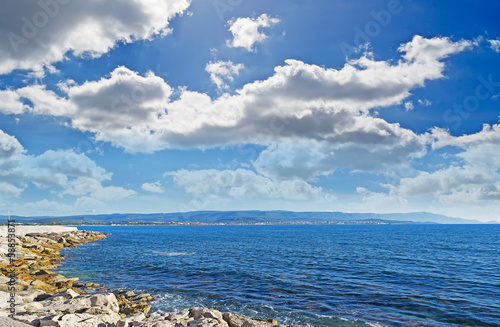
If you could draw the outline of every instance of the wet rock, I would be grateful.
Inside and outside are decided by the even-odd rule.
[[[100,287],[100,285],[95,283],[86,283],[84,289],[85,290],[90,290],[95,289]]]
[[[274,319],[264,320],[250,318],[242,315],[238,315],[227,312],[228,313],[224,313],[223,318],[227,323],[231,327],[268,327],[277,326],[278,322]]]

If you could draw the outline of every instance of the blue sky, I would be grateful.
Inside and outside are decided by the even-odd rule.
[[[246,209],[312,211],[394,212],[426,211],[486,221],[500,218],[500,70],[500,3],[496,1],[322,1],[168,0],[116,1],[21,0],[6,2],[0,16],[0,214],[37,215],[60,215],[129,212],[139,213]]]

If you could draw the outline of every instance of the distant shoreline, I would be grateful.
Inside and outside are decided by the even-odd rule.
[[[321,211],[313,212],[301,212],[277,210],[266,211],[252,210],[235,211],[201,211],[158,213],[124,213],[102,214],[90,214],[63,216],[13,216],[16,221],[28,224],[61,225],[90,225],[129,224],[166,225],[181,224],[200,225],[205,224],[214,225],[260,225],[283,224],[291,225],[320,224],[413,224],[430,224],[434,223],[443,224],[478,224],[489,223],[494,224],[500,222],[492,221],[464,219],[426,212],[392,213],[362,213]]]
[[[432,222],[388,222],[366,221],[349,221],[305,222],[300,221],[298,222],[269,222],[247,223],[229,223],[207,222],[190,222],[152,223],[145,223],[141,222],[135,223],[100,223],[90,224],[86,223],[82,224],[53,224],[50,226],[80,226],[84,227],[86,226],[90,227],[95,226],[248,226],[271,225],[417,225],[446,225]],[[23,226],[36,226],[45,225],[47,224],[26,223],[22,223]]]

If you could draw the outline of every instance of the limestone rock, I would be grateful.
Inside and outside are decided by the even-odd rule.
[[[146,316],[142,313],[138,313],[123,319],[119,320],[116,324],[116,327],[132,327],[141,326],[141,322],[145,320]]]
[[[275,319],[263,320],[250,318],[242,315],[238,315],[227,312],[223,316],[224,319],[230,327],[271,327],[279,325]]]

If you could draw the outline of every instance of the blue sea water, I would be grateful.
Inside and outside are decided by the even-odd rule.
[[[131,289],[137,292],[149,292],[157,298],[152,307],[158,311],[170,311],[196,306],[203,306],[259,318],[276,318],[279,322],[321,327],[332,326],[500,326],[500,225],[267,225],[263,226],[127,226],[87,227],[83,229],[112,233],[108,238],[65,250],[67,255],[58,273],[105,285],[114,289]]]

